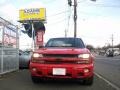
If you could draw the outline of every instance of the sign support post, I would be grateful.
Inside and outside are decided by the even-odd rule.
[[[40,41],[36,40],[39,39],[35,37],[36,34],[34,26],[35,21],[36,22],[40,23],[38,22],[43,22],[43,24],[45,20],[46,22],[46,9],[44,8],[32,8],[28,9],[21,9],[19,12],[19,21],[20,23],[31,24],[32,33],[31,31],[32,35],[32,50],[34,51],[36,47],[37,46],[39,46],[37,45],[42,43],[43,45],[43,33],[39,35],[42,35],[42,42],[38,43]],[[44,32],[41,30],[40,30],[40,32]],[[38,34],[39,32],[37,32],[37,36]]]

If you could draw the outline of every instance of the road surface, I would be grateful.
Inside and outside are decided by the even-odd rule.
[[[120,90],[120,56],[110,57],[100,56],[96,56],[95,63],[95,72],[111,83],[115,85],[117,88],[118,86]]]
[[[28,70],[22,70],[9,74],[5,75],[1,77],[0,78],[0,90],[115,90],[115,88],[114,88],[103,80],[98,77],[95,74],[94,83],[92,86],[87,86],[82,84],[78,84],[78,82],[72,81],[68,81],[64,80],[62,81],[52,80],[54,81],[49,80],[49,82],[47,79],[47,81],[36,84],[32,83],[30,76],[30,74]]]
[[[33,83],[31,79],[29,70],[25,69],[16,71],[16,72],[11,73],[4,75],[0,77],[0,90],[120,90],[120,62],[119,57],[112,57],[114,58],[101,56],[96,56],[95,61],[95,73],[94,82],[92,86],[87,86],[79,83],[75,81],[71,81],[61,80],[63,81],[55,80],[47,80],[43,82],[36,84]]]

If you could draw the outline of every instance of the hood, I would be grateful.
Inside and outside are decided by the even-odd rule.
[[[35,51],[35,52],[43,54],[76,54],[89,53],[89,50],[85,48],[80,49],[82,48],[43,48],[41,49]]]

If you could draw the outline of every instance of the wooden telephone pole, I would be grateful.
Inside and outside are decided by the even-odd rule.
[[[78,37],[77,36],[77,0],[74,0],[74,38]]]
[[[77,36],[77,0],[74,0],[74,6],[73,4],[74,8],[74,38],[78,37]],[[68,0],[69,7],[70,6],[72,6],[72,0]],[[95,2],[97,0],[90,0]]]

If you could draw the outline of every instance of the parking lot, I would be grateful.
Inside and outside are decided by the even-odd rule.
[[[91,86],[88,86],[84,85],[81,83],[79,83],[75,81],[67,80],[69,81],[63,80],[46,80],[43,82],[41,82],[37,84],[32,83],[30,76],[30,74],[28,70],[27,69],[21,70],[7,74],[0,77],[0,90],[116,90],[113,88],[101,79],[95,75],[94,82],[95,83]]]

